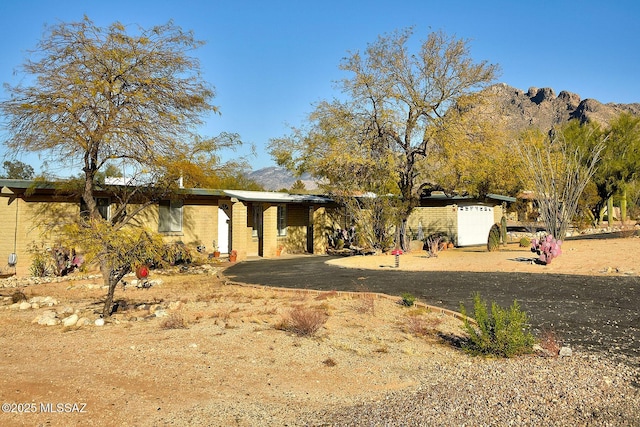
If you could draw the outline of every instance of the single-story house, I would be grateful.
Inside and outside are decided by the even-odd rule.
[[[221,254],[236,253],[238,262],[253,256],[268,258],[277,257],[281,252],[323,254],[327,251],[328,237],[336,227],[344,227],[339,220],[344,211],[329,197],[255,191],[183,188],[170,200],[163,200],[140,213],[136,220],[140,224],[158,231],[169,242],[179,241],[194,249],[198,247],[211,254],[216,248]],[[57,184],[34,181],[0,179],[0,220],[5,225],[0,230],[0,255],[7,263],[0,262],[0,273],[29,274],[32,257],[30,247],[34,244],[47,245],[55,243],[55,236],[50,236],[55,221],[70,215],[79,215],[83,209],[80,197],[75,193],[62,191]],[[490,194],[482,200],[459,196],[451,197],[436,192],[421,199],[419,207],[415,208],[407,224],[415,237],[420,230],[425,237],[434,233],[446,234],[457,246],[485,244],[491,225],[499,223],[503,213],[503,203],[516,201],[514,198]],[[106,189],[95,193],[103,217],[109,218],[115,205],[115,198]]]
[[[331,199],[321,196],[233,190],[191,189],[180,189],[177,196],[148,208],[136,217],[139,223],[156,230],[165,237],[166,242],[180,241],[192,248],[203,247],[206,252],[212,253],[215,245],[223,255],[235,250],[239,262],[250,256],[275,257],[282,250],[292,253],[326,253],[327,236],[331,226],[327,210],[336,206]],[[56,236],[48,236],[52,223],[66,215],[79,215],[82,209],[80,196],[60,190],[54,183],[0,179],[0,220],[4,225],[0,230],[0,255],[8,263],[1,269],[3,273],[29,274],[32,254],[29,250],[31,245],[52,243]],[[115,202],[107,190],[95,193],[103,216],[108,219]]]
[[[408,226],[414,237],[421,233],[425,237],[434,234],[444,235],[457,246],[468,246],[486,244],[491,226],[500,223],[504,212],[503,204],[515,202],[516,198],[494,194],[488,194],[485,198],[479,199],[466,196],[448,196],[441,192],[435,192],[421,198],[419,206],[414,209],[408,220]]]

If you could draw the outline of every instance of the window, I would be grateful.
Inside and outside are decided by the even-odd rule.
[[[103,219],[108,220],[110,219],[110,198],[96,198],[97,207]],[[83,199],[81,199],[80,206],[80,211],[82,216],[85,217],[89,214],[87,206]]]
[[[167,200],[159,202],[159,223],[158,232],[182,232],[183,205],[183,202],[180,200]]]
[[[257,237],[262,234],[259,230],[262,225],[262,205],[258,204],[252,204],[252,237]]]
[[[279,205],[277,208],[277,220],[278,236],[286,236],[287,232],[287,228],[286,205]]]

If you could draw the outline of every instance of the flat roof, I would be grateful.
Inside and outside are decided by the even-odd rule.
[[[294,194],[276,192],[254,191],[240,190],[222,190],[227,196],[236,198],[243,201],[256,202],[289,203],[331,203],[335,202],[330,198],[316,195]]]
[[[292,194],[280,192],[240,190],[228,190],[197,188],[182,188],[176,192],[188,195],[210,197],[221,196],[225,196],[248,202],[283,203],[306,203],[325,204],[334,203],[334,200],[325,196],[305,194]],[[0,187],[23,190],[30,189],[38,189],[53,190],[58,188],[56,182],[49,182],[33,180],[0,179]],[[434,192],[429,196],[421,199],[463,201],[468,200],[478,200],[477,198],[466,196],[448,196],[442,192]],[[517,198],[495,194],[487,194],[486,198],[507,202],[515,202]],[[359,197],[371,197],[370,192]],[[106,189],[102,188],[100,190],[104,191]]]

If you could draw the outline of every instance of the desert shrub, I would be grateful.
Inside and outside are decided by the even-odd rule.
[[[51,254],[53,257],[53,262],[54,272],[56,276],[65,276],[82,266],[84,261],[82,257],[76,254],[75,250],[59,245],[57,245],[52,249]]]
[[[497,224],[493,224],[489,232],[487,244],[487,250],[490,252],[499,250],[500,246],[501,237],[500,228]]]
[[[283,319],[283,321],[276,327],[279,329],[294,333],[301,336],[310,336],[316,333],[327,321],[327,315],[321,310],[314,308],[309,308],[301,306],[298,306],[289,311],[289,312]]]
[[[20,290],[16,290],[12,295],[11,297],[12,303],[17,303],[23,301],[27,301],[27,298],[25,294]]]
[[[161,322],[160,327],[163,329],[185,329],[189,326],[181,313],[173,312]]]
[[[187,246],[182,242],[172,242],[164,246],[162,256],[162,261],[167,264],[171,265],[190,264],[193,260],[193,256],[191,252]]]
[[[531,239],[525,236],[522,236],[519,242],[519,246],[522,247],[530,247],[531,243]]]
[[[554,329],[550,328],[543,328],[539,336],[539,345],[549,354],[556,357],[559,353],[561,347],[558,336]]]
[[[338,296],[338,292],[335,290],[331,290],[333,291],[323,292],[318,294],[318,296],[316,296],[315,300],[322,301],[320,300],[325,300],[333,298],[335,298]]]
[[[49,275],[53,271],[52,262],[53,260],[48,250],[42,245],[39,245],[32,243],[28,250],[32,256],[32,260],[29,269],[30,274],[35,277],[44,277]]]
[[[64,276],[72,272],[76,269],[82,266],[84,261],[82,257],[76,254],[75,250],[60,245],[56,245],[51,248],[46,246],[42,243],[38,244],[32,241],[28,249],[32,256],[32,260],[29,270],[31,275],[35,277],[44,277],[49,275]]]
[[[492,301],[490,313],[486,301],[485,303],[477,292],[474,296],[474,315],[477,325],[472,324],[468,319],[465,307],[461,304],[461,312],[465,316],[464,329],[468,333],[468,338],[462,347],[472,354],[490,355],[502,357],[510,357],[531,352],[534,342],[534,337],[528,330],[528,318],[525,312],[521,311],[516,300],[509,309],[505,309]]]
[[[441,245],[442,237],[438,235],[431,235],[425,240],[425,244],[427,252],[430,257],[437,257],[439,252],[441,249]]]
[[[370,293],[360,293],[358,297],[358,303],[355,308],[356,312],[363,314],[368,314],[375,315],[375,296]]]
[[[325,366],[329,367],[333,367],[337,365],[337,363],[333,358],[329,357],[322,362]]]
[[[402,301],[401,299],[401,304],[405,306],[410,307],[414,305],[416,298],[416,297],[409,293],[404,293],[401,295]]]
[[[437,327],[442,321],[442,319],[435,317],[411,316],[407,316],[406,321],[406,325],[408,332],[414,335],[419,336],[426,336],[435,335],[437,331]]]

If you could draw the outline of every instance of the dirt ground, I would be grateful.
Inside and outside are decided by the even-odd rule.
[[[626,238],[591,238],[566,240],[561,244],[562,254],[547,265],[532,264],[532,259],[538,257],[527,247],[521,247],[516,243],[510,243],[499,251],[487,252],[484,246],[449,249],[438,253],[438,257],[428,257],[425,251],[417,251],[399,256],[400,269],[418,271],[456,271],[479,272],[510,272],[597,275],[640,275],[640,237],[628,237]],[[344,257],[330,262],[345,267],[375,269],[386,269],[395,268],[395,257],[391,255],[372,256]]]
[[[226,284],[223,265],[209,274],[176,273],[153,276],[164,281],[148,290],[131,287],[115,292],[122,309],[102,326],[95,325],[105,291],[99,287],[100,279],[70,281],[0,289],[2,297],[0,308],[0,400],[3,404],[0,425],[98,425],[102,426],[177,425],[293,425],[298,413],[377,400],[387,392],[411,388],[419,383],[415,373],[437,363],[452,365],[474,363],[470,357],[439,339],[437,333],[451,337],[462,335],[461,321],[435,311],[401,306],[396,299],[369,294],[323,293],[268,289]],[[427,259],[424,253],[401,256],[401,268],[476,271],[525,271],[583,274],[638,274],[639,238],[608,240],[580,240],[564,242],[562,255],[547,267],[515,259],[533,256],[526,248],[504,251],[478,256],[480,248],[442,251],[438,257]],[[294,308],[314,322],[310,313],[320,313],[327,322],[312,336],[300,336],[285,328]],[[33,322],[46,310],[54,310],[60,320],[74,313],[91,321],[85,326],[45,326]],[[393,265],[393,256],[341,258],[341,265],[386,269]],[[49,296],[58,301],[54,306],[18,307],[11,299],[17,289],[29,299]]]

